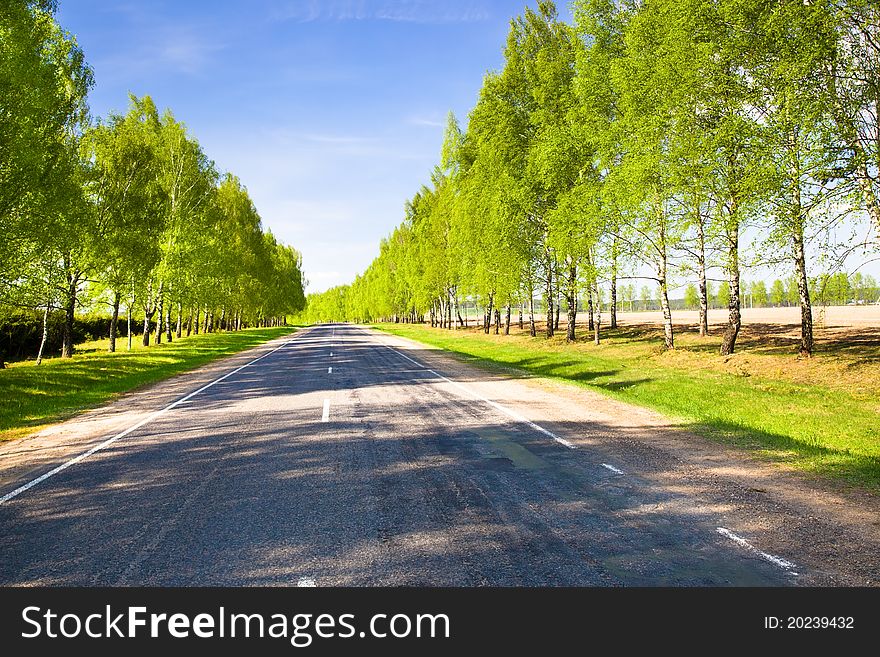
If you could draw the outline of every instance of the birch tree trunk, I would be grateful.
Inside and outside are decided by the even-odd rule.
[[[150,345],[150,336],[151,322],[152,318],[155,313],[155,309],[149,310],[145,310],[144,315],[143,342],[143,346],[146,347]]]
[[[161,343],[164,315],[164,281],[160,283],[157,299],[158,310],[157,311],[158,315],[155,328],[155,342],[157,345]]]
[[[532,337],[536,337],[536,327],[534,305],[534,288],[530,286],[529,293],[529,298],[528,302],[529,308],[530,336]]]
[[[658,278],[660,289],[660,303],[663,316],[664,330],[664,344],[667,349],[674,349],[674,336],[671,312],[668,295],[668,260],[667,247],[665,239],[666,235],[665,228],[665,217],[661,215],[660,219],[658,233],[658,246],[659,250],[658,257]]]
[[[164,322],[165,329],[167,342],[171,343],[173,339],[172,322],[172,309],[170,301],[166,306],[166,314]]]
[[[698,230],[698,256],[697,254],[699,279],[698,283],[699,293],[699,336],[704,337],[709,335],[708,324],[708,290],[706,277],[705,232],[702,217],[698,215],[696,223]],[[699,207],[696,211],[699,213]]]
[[[572,261],[570,261],[568,275],[566,297],[568,307],[567,314],[567,325],[566,338],[567,342],[574,342],[576,338],[577,293],[577,265]]]
[[[50,306],[50,302],[47,298],[46,306],[44,310],[42,324],[42,333],[41,340],[36,361],[36,365],[40,365],[42,361],[45,345],[47,341],[48,331],[48,318]]]
[[[492,318],[494,306],[494,292],[489,294],[489,298],[488,305],[486,313],[485,326],[485,334],[489,334],[490,332]]]
[[[559,267],[558,262],[554,262],[555,295],[555,305],[554,333],[559,330],[561,306],[561,288],[559,274]]]
[[[454,299],[450,288],[447,291],[447,330],[454,330],[453,307]]]
[[[560,317],[561,311],[561,296],[557,282],[556,298],[555,305],[554,332],[554,333],[559,330]]]
[[[723,334],[720,351],[721,355],[729,355],[734,353],[737,339],[741,326],[740,295],[740,277],[738,251],[739,233],[739,227],[734,223],[726,230],[729,244],[727,268],[730,293],[728,308],[728,321]]]
[[[615,238],[612,245],[611,262],[610,298],[610,329],[617,329],[617,261],[618,257],[617,250],[617,238]]]
[[[121,299],[121,294],[114,291],[114,297],[111,321],[110,325],[109,348],[109,352],[112,353],[116,351],[117,326],[119,315],[119,310]]]
[[[798,289],[801,312],[801,342],[799,352],[801,356],[811,357],[813,349],[813,329],[812,312],[805,258],[803,223],[799,221],[794,227],[793,236],[793,243],[795,263],[795,275]]]
[[[593,294],[592,283],[588,282],[587,286],[588,300],[587,307],[588,305],[588,330],[593,331],[595,326],[594,309]]]
[[[78,283],[78,276],[69,274],[65,297],[65,303],[64,308],[65,314],[62,332],[62,358],[71,358],[73,353],[73,331]]]

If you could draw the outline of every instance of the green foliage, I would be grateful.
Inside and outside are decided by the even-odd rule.
[[[113,115],[67,140],[63,152],[70,159],[64,176],[53,178],[52,208],[46,233],[31,235],[33,250],[0,292],[0,326],[11,308],[62,308],[65,314],[62,355],[68,356],[77,337],[77,307],[105,302],[117,312],[121,303],[129,316],[143,310],[143,327],[153,326],[170,334],[174,311],[178,328],[185,321],[190,331],[202,311],[218,315],[214,329],[222,316],[225,328],[282,322],[285,316],[301,311],[305,304],[300,254],[263,230],[257,210],[240,181],[229,173],[221,178],[200,147],[168,110],[161,116],[151,98],[131,97],[127,115]]]
[[[787,297],[784,283],[780,279],[775,279],[771,287],[770,294],[770,299],[772,304],[777,307],[785,305],[787,300]]]
[[[727,308],[729,304],[731,291],[729,283],[726,281],[722,281],[719,286],[716,298],[718,306],[722,308]]]
[[[685,307],[689,309],[695,309],[699,307],[699,295],[696,286],[693,284],[689,284],[685,290],[684,299]]]
[[[574,25],[562,22],[552,2],[542,2],[511,21],[501,70],[488,72],[464,127],[450,113],[439,163],[429,181],[407,202],[403,221],[381,245],[379,256],[350,286],[311,297],[305,318],[414,321],[441,316],[462,302],[486,308],[528,303],[543,293],[544,309],[564,290],[569,304],[588,293],[593,300],[608,299],[609,278],[633,271],[654,282],[639,292],[618,285],[618,303],[664,309],[668,348],[674,346],[669,290],[684,282],[687,308],[701,304],[694,272],[723,269],[726,280],[715,295],[707,284],[706,304],[726,308],[735,294],[737,305],[800,304],[796,281],[769,291],[763,282],[741,286],[742,233],[756,230],[761,256],[753,260],[807,271],[808,241],[849,214],[847,203],[871,211],[870,191],[878,179],[874,145],[864,139],[871,125],[851,125],[847,134],[842,126],[858,107],[864,109],[876,84],[856,73],[876,70],[875,43],[862,37],[875,33],[876,17],[865,0],[836,3],[767,3],[760,0],[656,0],[652,2],[579,0],[573,3]],[[733,351],[739,322],[734,318],[725,332],[725,351]],[[857,191],[858,167],[869,167]],[[874,110],[864,113],[864,122],[875,122]]]
[[[56,204],[56,191],[71,174],[70,142],[86,120],[87,110],[85,99],[92,82],[92,72],[74,38],[62,30],[54,20],[52,3],[23,0],[5,0],[0,5],[0,147],[0,254],[0,293],[11,295],[10,286],[16,286],[18,275],[25,271],[40,251],[40,241],[51,233],[51,226],[42,221],[33,221],[34,216],[45,219]]]
[[[749,288],[749,298],[750,306],[755,307],[765,307],[768,303],[768,293],[764,280],[752,282]]]
[[[817,301],[822,305],[845,305],[850,302],[853,296],[853,290],[849,279],[846,274],[842,272],[833,274],[823,273],[819,278],[816,285],[817,291]]]

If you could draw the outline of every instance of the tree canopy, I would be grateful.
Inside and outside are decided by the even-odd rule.
[[[779,289],[743,285],[742,274],[748,263],[788,268],[802,313],[801,354],[812,352],[811,288],[817,281],[808,252],[821,250],[840,263],[853,244],[830,237],[845,219],[880,227],[878,137],[880,8],[867,0],[766,3],[762,0],[575,0],[573,25],[561,21],[553,3],[543,0],[511,21],[501,70],[488,72],[464,127],[451,117],[437,167],[426,184],[407,204],[403,222],[381,246],[379,257],[351,285],[310,296],[304,319],[422,321],[450,328],[464,323],[449,310],[479,305],[485,332],[505,308],[508,328],[511,305],[528,314],[535,335],[535,305],[544,305],[548,337],[558,328],[560,304],[568,307],[568,339],[575,339],[576,312],[586,308],[597,341],[605,307],[615,324],[620,278],[654,280],[664,320],[666,348],[675,348],[670,295],[674,289],[700,310],[700,334],[707,333],[713,269],[729,316],[720,348],[725,355],[735,351],[743,299],[780,299]],[[745,235],[757,235],[758,249],[745,258]],[[623,284],[620,291],[633,302],[636,285]],[[645,307],[652,294],[642,286]]]
[[[186,128],[168,109],[161,113],[150,97],[131,97],[127,112],[95,120],[89,115],[87,97],[94,77],[76,40],[56,23],[54,1],[10,0],[0,6],[0,256],[0,322],[11,313],[42,311],[44,329],[50,310],[64,312],[62,356],[72,355],[74,318],[81,307],[105,304],[111,310],[110,349],[114,350],[120,306],[127,312],[131,339],[132,314],[141,316],[145,345],[154,331],[156,342],[201,329],[210,330],[280,322],[306,305],[300,254],[266,231],[245,186],[232,174],[221,172]]]

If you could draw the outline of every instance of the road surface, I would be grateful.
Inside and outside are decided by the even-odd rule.
[[[836,563],[852,563],[841,544],[863,541],[817,519],[808,523],[799,507],[786,506],[753,483],[754,472],[697,473],[667,448],[634,429],[639,415],[611,421],[598,396],[578,391],[566,393],[511,375],[490,375],[443,355],[362,327],[328,324],[307,329],[175,383],[173,391],[135,393],[107,411],[90,435],[57,443],[51,432],[29,449],[27,439],[0,452],[0,583],[8,585],[372,585],[467,586],[775,585],[866,583],[875,572],[845,573]]]

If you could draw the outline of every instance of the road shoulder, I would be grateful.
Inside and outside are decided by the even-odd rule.
[[[0,443],[0,495],[7,493],[78,455],[87,451],[108,438],[142,421],[157,411],[229,372],[274,349],[302,332],[298,331],[268,341],[260,345],[214,361],[208,364],[122,394],[115,400],[102,406],[84,411],[69,419],[49,426],[31,434]]]
[[[834,482],[780,465],[762,462],[745,450],[717,443],[683,429],[675,421],[655,411],[623,402],[570,383],[538,377],[515,369],[483,363],[413,340],[377,331],[385,343],[396,347],[439,373],[473,387],[478,392],[510,407],[582,448],[601,454],[624,472],[636,474],[644,481],[695,497],[709,508],[722,514],[739,532],[753,538],[772,553],[794,555],[813,573],[801,583],[828,585],[877,585],[880,578],[880,498],[869,492],[843,488]]]

